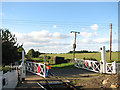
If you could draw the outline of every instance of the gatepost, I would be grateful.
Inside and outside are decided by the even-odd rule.
[[[21,77],[23,82],[24,79],[25,81],[26,73],[24,60],[24,51],[22,51],[22,77]]]
[[[0,71],[0,90],[2,90],[3,83],[1,82],[3,82],[2,78],[3,74],[3,71]]]
[[[116,69],[117,67],[117,73],[120,77],[120,63],[115,64],[117,65]]]
[[[115,74],[117,73],[116,70],[116,63],[115,60],[112,64],[113,68],[113,72],[111,73]]]
[[[106,73],[106,54],[105,47],[104,45],[101,49],[101,60],[102,58],[101,63],[101,68],[100,73]]]

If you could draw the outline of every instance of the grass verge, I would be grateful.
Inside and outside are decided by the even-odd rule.
[[[57,65],[53,64],[50,66],[53,68],[73,68],[74,64],[75,63],[63,63],[61,64],[55,64]]]

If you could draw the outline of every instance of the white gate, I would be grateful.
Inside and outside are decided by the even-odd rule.
[[[75,67],[82,68],[87,70],[96,72],[100,72],[101,68],[100,70],[100,62],[96,61],[86,60],[79,59],[75,59]]]
[[[111,63],[106,63],[106,73],[111,74],[115,74],[116,72],[116,62],[115,61]]]
[[[41,76],[45,78],[46,74],[46,69],[45,64],[32,62],[28,61],[26,61],[25,64],[26,70],[30,72]]]
[[[115,61],[111,63],[106,63],[106,56],[105,47],[104,45],[101,49],[101,58],[102,60],[100,62],[96,61],[88,60],[76,59],[75,57],[75,67],[81,68],[96,72],[102,73],[115,74],[116,74],[116,70],[117,72],[116,67],[116,62]]]
[[[75,59],[75,65],[74,63],[75,67],[80,68],[81,68],[91,71],[101,73],[103,73],[102,70],[103,69],[102,66],[101,62],[89,60]],[[105,73],[110,74],[116,74],[116,62],[111,62],[113,63],[106,63],[106,69],[104,73]]]

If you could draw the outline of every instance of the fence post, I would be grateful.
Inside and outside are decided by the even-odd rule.
[[[3,80],[2,82],[3,71],[0,71],[0,90],[2,90],[3,82],[2,84]]]
[[[44,79],[46,76],[46,66],[44,62],[44,68],[43,66],[44,70]]]
[[[77,59],[75,57],[74,65],[75,67],[77,62],[76,61]]]
[[[101,57],[102,61],[101,59],[102,63],[101,67],[102,66],[101,68],[102,70],[101,69],[102,73],[106,73],[106,54],[105,47],[104,45],[101,49]]]
[[[24,51],[22,51],[22,80],[25,80],[26,74],[25,66],[24,61]]]
[[[103,73],[103,62],[104,61],[100,60],[100,73]]]

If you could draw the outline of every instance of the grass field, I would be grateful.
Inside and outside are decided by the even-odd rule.
[[[76,53],[75,56],[77,59],[83,59],[84,57],[87,58],[94,58],[98,61],[102,60],[101,59],[101,53]],[[73,58],[73,54],[44,54],[40,55],[40,57],[44,57],[45,55],[48,56],[49,56],[53,59],[54,56],[65,57],[65,59],[72,59]],[[112,61],[117,61],[118,63],[118,52],[112,52]],[[109,62],[109,52],[106,52],[106,61]]]

